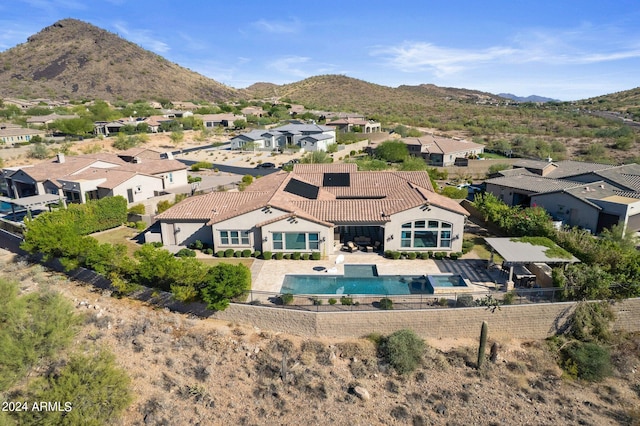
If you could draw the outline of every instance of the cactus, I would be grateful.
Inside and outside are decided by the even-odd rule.
[[[485,356],[486,345],[488,330],[488,323],[485,321],[483,321],[481,329],[480,341],[479,345],[477,363],[477,368],[480,369],[483,364]]]

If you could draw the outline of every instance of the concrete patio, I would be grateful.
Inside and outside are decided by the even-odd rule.
[[[251,289],[258,292],[279,293],[285,276],[289,274],[322,275],[344,275],[344,264],[364,264],[377,265],[378,275],[400,275],[459,274],[471,281],[473,291],[483,291],[499,289],[505,281],[504,275],[493,269],[487,270],[486,261],[477,259],[441,260],[402,259],[398,260],[388,259],[380,254],[359,252],[355,253],[338,253],[330,255],[325,259],[319,261],[303,260],[271,260],[267,261],[256,259],[252,267],[253,284]],[[336,257],[344,255],[344,262],[336,264]],[[313,268],[324,267],[325,270],[320,271]]]

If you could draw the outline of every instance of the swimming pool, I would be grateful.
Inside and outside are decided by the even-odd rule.
[[[398,295],[443,293],[451,290],[455,287],[467,287],[465,280],[459,275],[431,275],[427,276],[409,275],[378,275],[376,265],[345,265],[345,275],[329,275],[325,274],[309,275],[286,275],[281,288],[280,293],[303,294],[342,294],[357,295],[361,294],[372,295]]]

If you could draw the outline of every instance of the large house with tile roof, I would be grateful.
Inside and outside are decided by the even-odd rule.
[[[573,161],[550,162],[530,160],[523,160],[514,164],[514,169],[499,171],[498,176],[486,181],[486,191],[493,194],[508,205],[537,206],[544,207],[554,220],[559,221],[568,226],[587,229],[594,233],[599,233],[604,229],[616,224],[622,224],[626,232],[640,232],[640,165],[632,164],[621,166]]]
[[[160,153],[153,154],[150,150],[130,150],[119,155],[102,153],[66,157],[62,154],[58,154],[55,160],[28,166],[3,168],[0,178],[4,180],[2,187],[9,198],[22,198],[35,195],[52,194],[58,195],[68,202],[83,203],[91,199],[98,199],[110,196],[121,195],[131,203],[139,202],[163,193],[168,189],[187,185],[187,166],[176,160],[160,158]]]
[[[484,152],[484,145],[461,139],[437,136],[432,134],[419,137],[411,137],[399,139],[408,146],[409,155],[420,156],[434,166],[453,166],[458,158],[465,158],[476,157]]]
[[[426,172],[358,171],[356,164],[297,164],[290,173],[281,171],[258,179],[242,192],[215,192],[186,199],[155,217],[160,224],[162,240],[165,245],[187,246],[197,240],[214,247],[216,251],[229,249],[280,252],[319,252],[323,255],[331,254],[350,241],[369,241],[370,245],[386,250],[459,252],[462,248],[462,238],[467,211],[455,201],[434,192]]]
[[[256,150],[279,151],[285,150],[287,146],[297,146],[306,151],[327,151],[328,146],[336,143],[335,129],[333,127],[314,124],[297,124],[293,123],[267,130],[254,130],[240,134],[231,139],[231,149],[242,149],[249,144]]]

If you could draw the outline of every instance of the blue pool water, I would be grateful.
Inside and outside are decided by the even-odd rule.
[[[286,275],[280,293],[303,294],[345,294],[354,295],[359,294],[378,295],[434,294],[434,287],[450,287],[467,286],[460,275],[431,275],[427,277],[412,275],[386,275],[378,276],[375,265],[345,265],[345,275],[329,275],[321,273],[314,275]]]

